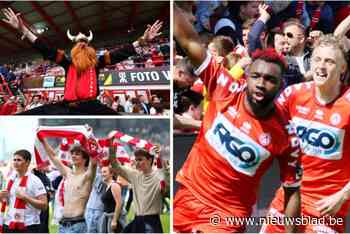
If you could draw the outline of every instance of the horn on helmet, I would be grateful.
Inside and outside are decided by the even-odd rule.
[[[67,36],[69,39],[70,40],[74,42],[76,38],[76,36],[72,36],[69,29],[67,31]]]
[[[90,29],[89,32],[89,37],[87,38],[89,43],[91,40],[92,42],[93,36],[92,32]]]

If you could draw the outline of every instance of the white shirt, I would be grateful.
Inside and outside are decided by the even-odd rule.
[[[38,197],[38,196],[46,194],[46,191],[44,186],[40,179],[36,176],[30,172],[27,172],[28,179],[27,181],[27,185],[25,189],[26,194],[27,194],[32,197]],[[5,220],[5,224],[8,225],[10,221],[15,220],[13,216],[13,212],[8,212],[14,207],[14,203],[16,198],[15,192],[18,187],[21,180],[20,177],[19,179],[16,173],[12,178],[14,181],[13,185],[10,191],[8,209],[7,214]],[[28,203],[26,203],[26,208],[24,212],[24,217],[25,225],[27,226],[36,224],[40,224],[40,214],[41,210],[39,209],[34,208],[33,206]]]

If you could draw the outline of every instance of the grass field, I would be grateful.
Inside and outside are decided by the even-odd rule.
[[[170,231],[170,216],[169,212],[164,214],[160,215],[162,226],[164,233],[169,233]],[[58,225],[51,224],[52,216],[53,211],[51,207],[50,208],[50,214],[49,218],[50,228],[49,226],[50,233],[58,233]],[[134,214],[132,211],[132,209],[130,209],[128,214],[127,217],[128,222],[129,222],[133,219],[134,215]]]

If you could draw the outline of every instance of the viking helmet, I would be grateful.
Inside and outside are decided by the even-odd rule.
[[[80,31],[79,34],[75,36],[71,35],[69,28],[67,31],[67,36],[72,42],[85,41],[89,43],[93,38],[93,34],[92,33],[90,29],[89,31],[89,35],[88,37],[82,33]]]

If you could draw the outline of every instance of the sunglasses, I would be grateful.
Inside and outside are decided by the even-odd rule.
[[[294,35],[292,33],[288,32],[286,33],[281,34],[284,36],[286,36],[291,39],[295,38],[294,37]]]

